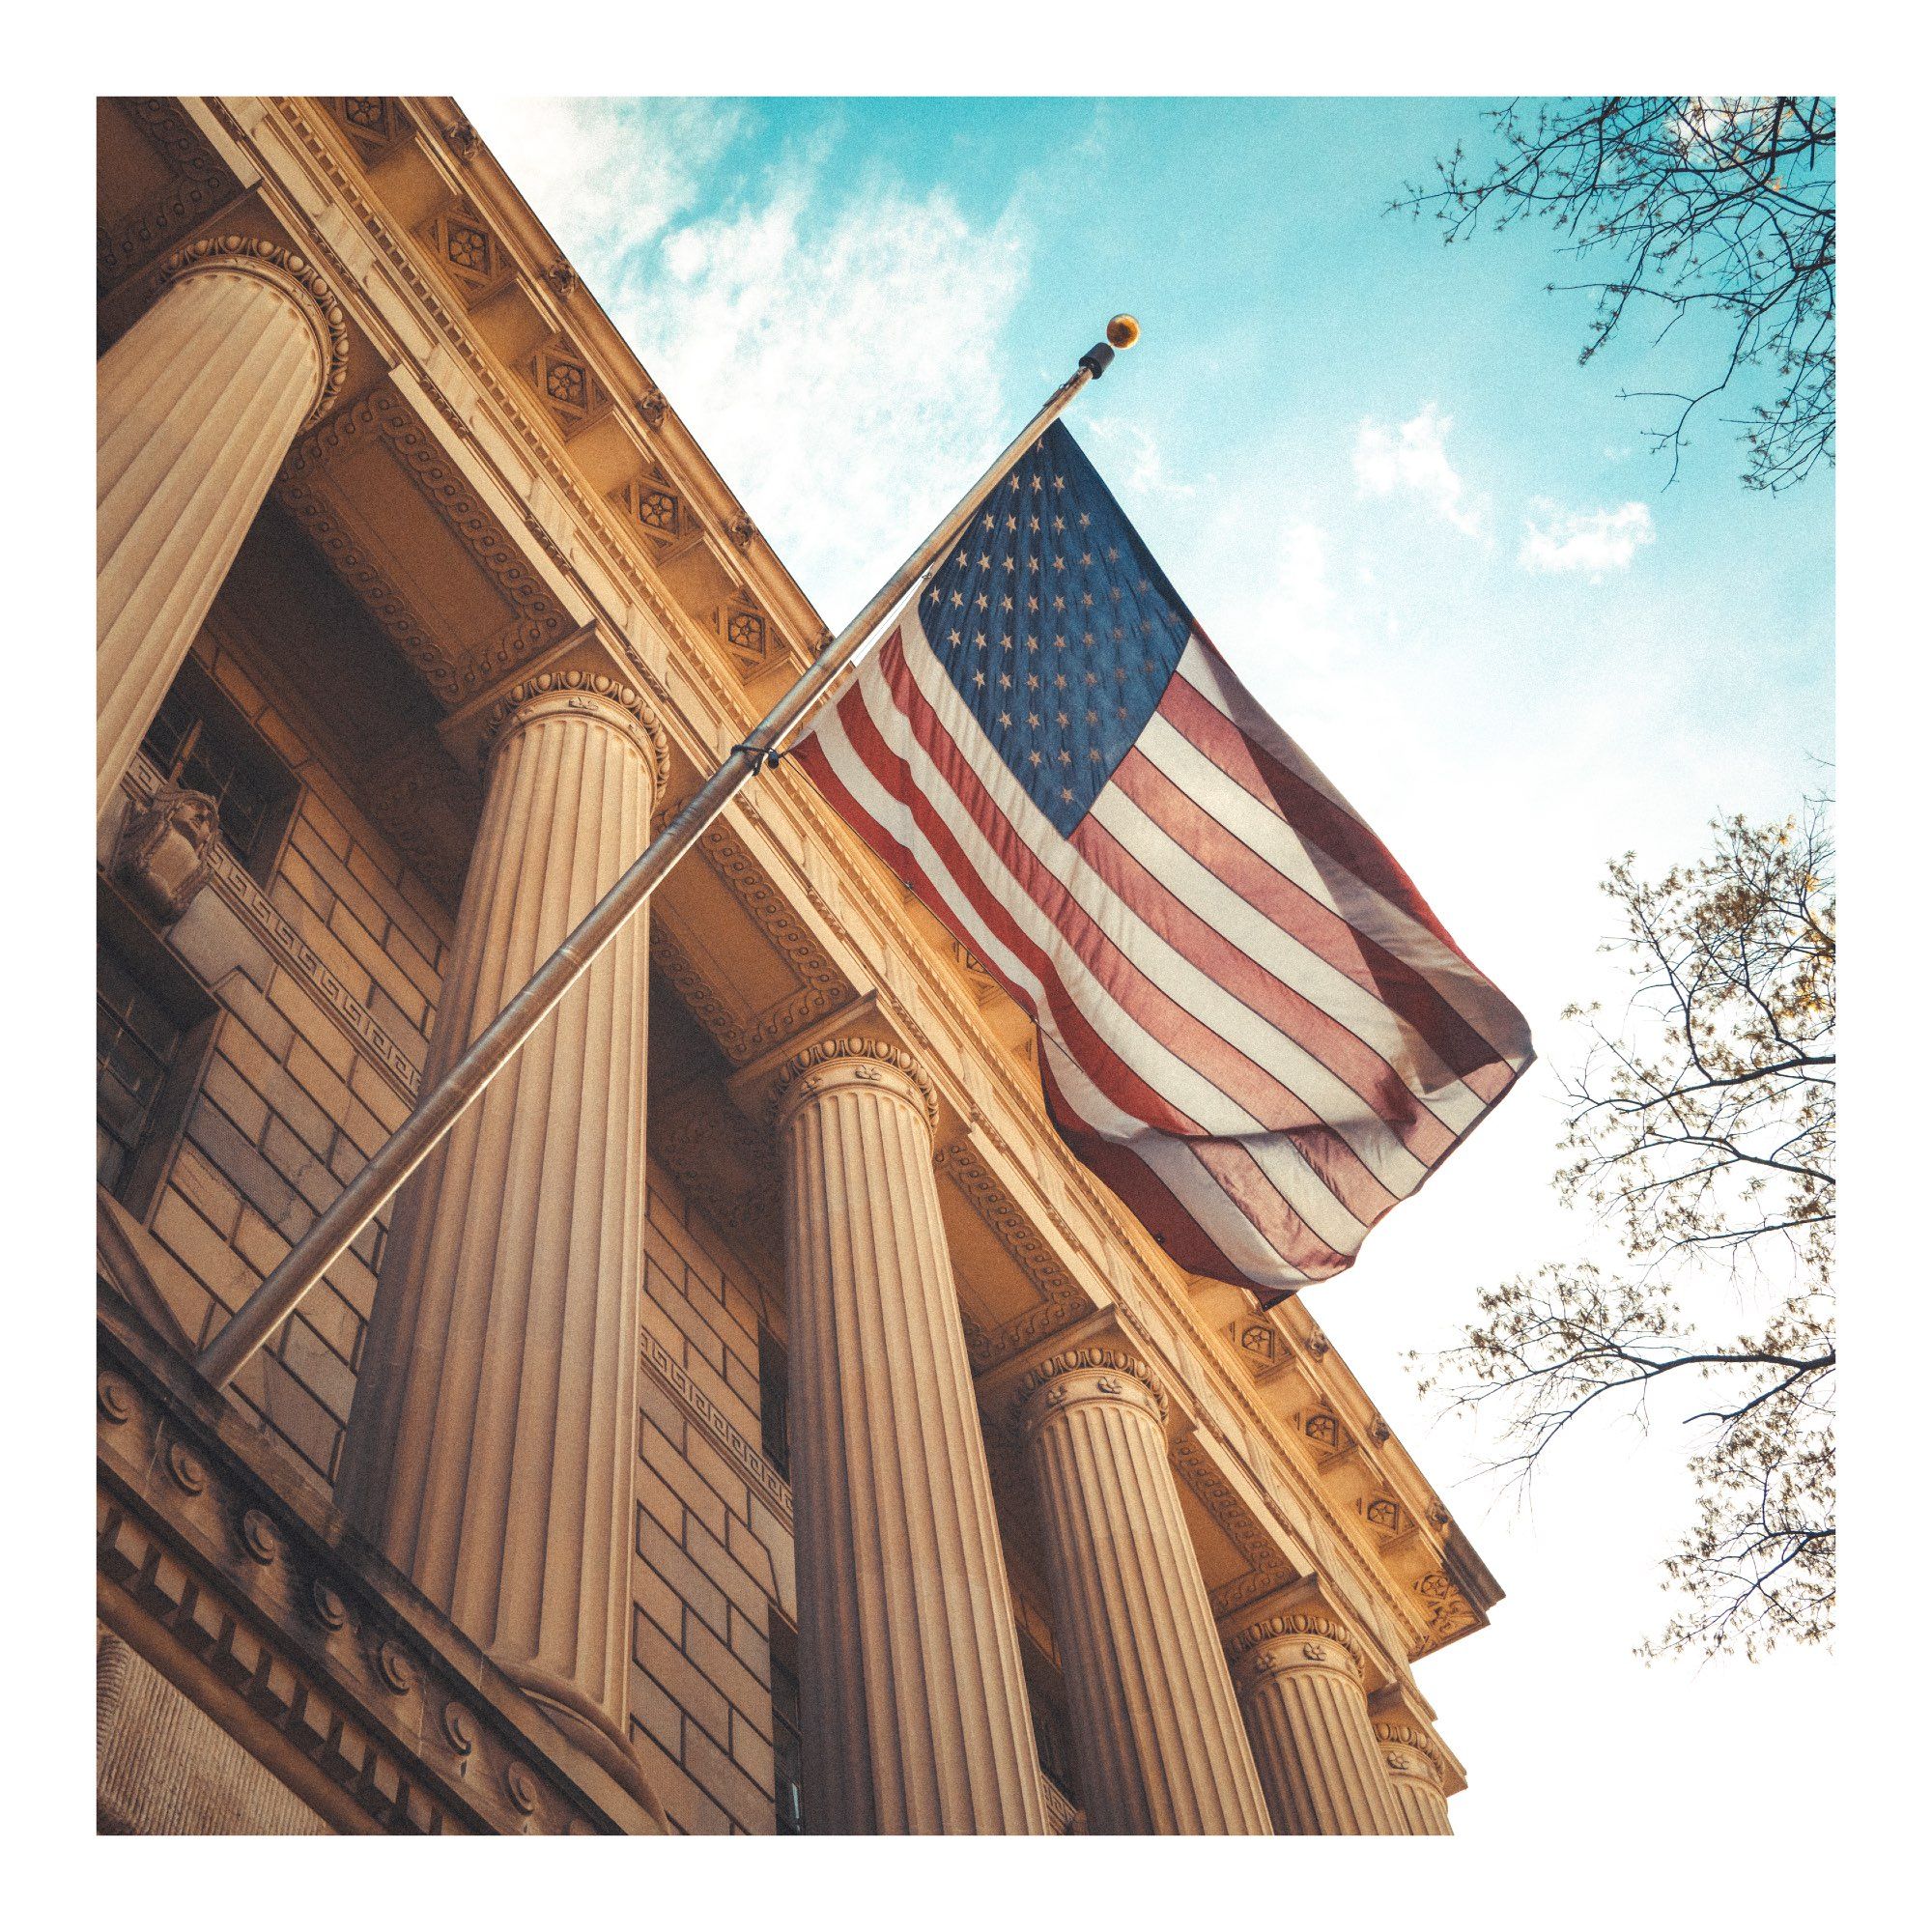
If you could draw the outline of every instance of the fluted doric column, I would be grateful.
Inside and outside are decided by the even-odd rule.
[[[1270,1829],[1167,1455],[1164,1393],[1148,1366],[1130,1354],[1103,1347],[1077,1347],[1053,1355],[1031,1368],[1015,1393],[1015,1406],[1039,1502],[1046,1558],[1090,1827],[1094,1833],[1264,1833]]]
[[[1412,1835],[1453,1835],[1447,1806],[1445,1767],[1432,1740],[1420,1729],[1404,1723],[1378,1720],[1373,1727],[1406,1833]]]
[[[648,929],[641,914],[626,926],[404,1189],[388,1237],[338,1482],[338,1502],[391,1561],[619,1776],[637,1779],[626,1725],[639,1261],[644,1224]],[[490,727],[488,793],[434,1030],[426,1085],[445,1069],[641,850],[667,761],[664,736],[637,692],[606,676],[563,670],[529,678],[501,699]]]
[[[344,384],[349,339],[345,315],[328,284],[302,258],[267,242],[229,237],[198,242],[169,258],[162,296],[99,360],[97,375],[98,585],[98,813],[103,810],[185,655],[297,433],[329,407]]]
[[[1277,1830],[1291,1834],[1398,1835],[1407,1833],[1365,1704],[1362,1654],[1353,1637],[1336,1621],[1318,1613],[1293,1611],[1264,1619],[1240,1632],[1228,1647],[1249,1736]]]
[[[793,1496],[797,1520],[799,1620],[808,1828],[816,1833],[1042,1833],[1045,1828],[1039,1776],[980,1430],[932,1167],[933,1094],[924,1076],[905,1052],[881,1040],[845,1037],[815,1043],[785,1063],[779,1091],[789,1296]]]

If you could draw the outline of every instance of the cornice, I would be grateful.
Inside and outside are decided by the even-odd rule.
[[[753,712],[734,675],[727,680],[710,659],[729,656],[722,640],[708,640],[657,578],[642,539],[634,540],[564,458],[554,426],[542,421],[519,400],[510,371],[475,336],[441,288],[428,278],[409,242],[392,231],[385,213],[363,191],[336,143],[336,130],[305,112],[301,98],[277,97],[273,109],[339,198],[354,211],[363,234],[376,247],[398,283],[430,315],[447,348],[513,430],[524,453],[533,459],[599,551],[601,563],[614,570],[661,625],[680,641],[726,715],[742,724]],[[598,602],[595,587],[586,582],[525,496],[502,477],[458,409],[425,372],[419,379],[431,405],[492,469],[535,541],[587,598]],[[641,460],[658,462],[692,502],[715,492],[695,490],[686,465],[660,441],[646,440],[625,412],[615,416]],[[576,318],[526,261],[525,290],[556,331],[563,332]],[[797,654],[809,654],[804,614],[780,620]],[[450,172],[451,192],[471,192],[475,183]],[[786,574],[784,604],[803,600]],[[317,252],[329,255],[328,242],[310,228]],[[772,606],[770,593],[748,582],[745,587]],[[721,561],[739,553],[726,542],[718,552]],[[354,282],[346,265],[334,257],[337,274]],[[815,637],[825,633],[814,611],[809,621]],[[729,518],[711,512],[727,538]],[[694,442],[691,453],[709,469],[708,462]],[[231,116],[224,116],[239,138],[245,138]]]
[[[679,664],[736,729],[753,721],[753,708],[737,679],[723,675],[724,645],[708,641],[618,530],[613,519],[578,480],[544,427],[518,402],[509,375],[472,335],[442,291],[426,278],[411,250],[396,237],[334,148],[293,98],[275,100],[273,112],[334,196],[352,213],[390,276],[435,326],[440,343],[510,430],[511,439],[556,489],[605,564],[635,594],[649,617],[683,649]],[[505,475],[464,414],[423,368],[412,368],[409,379],[482,467],[531,540],[581,595],[622,634],[597,590],[574,564],[526,497]],[[329,263],[343,287],[354,288],[357,279],[347,264],[298,210],[276,202],[274,212],[286,226],[305,229],[315,252]],[[233,139],[252,147],[248,134],[217,98],[209,104]],[[639,663],[633,668],[676,713],[672,694]],[[394,341],[388,327],[358,310],[358,318],[376,338]],[[388,356],[392,363],[416,362],[396,345]]]
[[[243,1410],[214,1395],[130,1313],[102,1296],[97,1307],[98,1607],[100,1618],[339,1831],[412,1833],[639,1833],[668,1829],[655,1795],[621,1783],[397,1573],[352,1538],[323,1492],[301,1477]]]

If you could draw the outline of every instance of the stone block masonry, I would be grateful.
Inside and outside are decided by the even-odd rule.
[[[630,1720],[634,1745],[675,1830],[691,1833],[769,1833],[775,1829],[769,1622],[774,1607],[790,1621],[797,1615],[790,1492],[761,1455],[757,1391],[758,1312],[765,1299],[727,1246],[656,1163],[650,1166],[641,1328]]]
[[[202,1080],[149,1221],[147,1259],[157,1287],[189,1341],[202,1347],[409,1111],[413,1059],[423,1051],[448,949],[451,918],[351,799],[340,775],[265,694],[232,616],[198,639],[195,655],[225,695],[290,765],[299,788],[293,817],[266,880],[251,880],[231,856],[167,938],[219,1007]],[[236,1395],[326,1483],[333,1480],[389,1215],[385,1209],[236,1384]]]

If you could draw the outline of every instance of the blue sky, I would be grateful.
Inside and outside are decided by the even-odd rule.
[[[1636,1766],[1665,1824],[1679,1786],[1709,1833],[1725,1820],[1701,1768],[1720,1738],[1733,1762],[1800,1752],[1789,1690],[1817,1684],[1816,1659],[1748,1670],[1635,1665],[1629,1647],[1663,1620],[1657,1570],[1685,1501],[1677,1455],[1625,1428],[1587,1435],[1542,1481],[1533,1517],[1487,1507],[1480,1437],[1414,1402],[1400,1355],[1440,1340],[1485,1283],[1594,1246],[1590,1229],[1555,1205],[1556,1066],[1575,1057],[1561,1007],[1617,989],[1594,949],[1605,925],[1604,861],[1632,846],[1657,869],[1694,853],[1714,813],[1780,814],[1820,782],[1833,749],[1833,483],[1828,472],[1775,499],[1742,490],[1727,399],[1705,415],[1675,483],[1643,434],[1652,416],[1619,387],[1667,386],[1697,364],[1692,336],[1651,351],[1640,333],[1579,368],[1590,304],[1543,286],[1576,277],[1537,229],[1444,248],[1434,224],[1379,212],[1458,138],[1480,141],[1479,102],[1419,100],[522,101],[466,97],[465,107],[824,615],[836,628],[896,563],[1120,307],[1139,315],[1147,335],[1067,418],[1204,626],[1259,696],[1383,836],[1455,934],[1528,1013],[1546,1062],[1432,1186],[1375,1233],[1356,1270],[1309,1299],[1510,1589],[1494,1632],[1450,1650],[1422,1675],[1473,1776],[1458,1830],[1501,1834],[1596,1804],[1628,1807]],[[1553,1782],[1532,1741],[1555,1677],[1593,1709],[1599,1748]]]

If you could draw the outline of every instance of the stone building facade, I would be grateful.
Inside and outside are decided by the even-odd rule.
[[[449,1062],[826,639],[826,627],[450,99],[163,98],[99,103],[99,1813],[102,1831],[1443,1833],[1462,1776],[1413,1667],[1486,1621],[1496,1583],[1315,1322],[1185,1274],[1065,1151],[1043,1114],[1029,1025],[785,765],[754,781],[479,1104],[225,1393],[199,1378],[192,1359]]]

